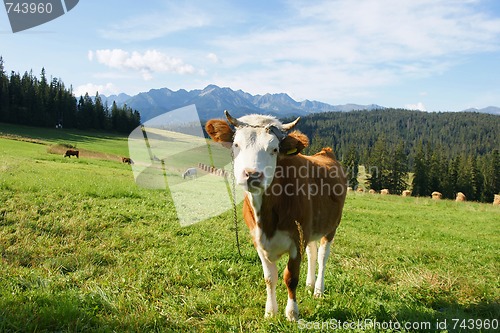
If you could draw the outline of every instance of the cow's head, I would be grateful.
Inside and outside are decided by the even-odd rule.
[[[234,172],[237,183],[243,186],[246,191],[257,192],[267,189],[273,179],[278,159],[288,155],[295,155],[302,151],[308,144],[308,137],[297,131],[287,134],[299,121],[300,117],[288,124],[283,124],[274,117],[262,115],[248,115],[237,119],[232,117],[226,110],[225,114],[230,124],[234,126],[235,130],[224,120],[209,120],[205,127],[207,132],[214,141],[221,143],[225,146],[232,149],[234,157]]]

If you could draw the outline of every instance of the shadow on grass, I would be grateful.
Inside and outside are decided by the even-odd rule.
[[[383,328],[390,323],[393,323],[392,327],[397,327],[395,323],[399,323],[399,329],[403,331],[434,332],[438,331],[459,332],[496,332],[498,328],[498,318],[500,318],[500,301],[487,299],[474,304],[462,305],[455,301],[447,302],[438,301],[430,306],[416,303],[407,305],[402,305],[395,309],[388,309],[381,303],[378,309],[373,310],[369,316],[361,318],[355,310],[346,308],[334,307],[328,308],[326,303],[308,317],[303,318],[306,322],[315,323],[332,323],[332,319],[338,325],[345,323],[356,323],[368,331],[372,331],[373,327]]]
[[[127,318],[123,315],[96,293],[91,293],[81,296],[68,292],[60,294],[28,295],[12,300],[0,299],[0,332],[128,332],[132,331],[139,332],[171,331],[186,332],[186,326],[155,314],[142,317]]]
[[[51,141],[52,142],[63,141],[76,142],[80,143],[85,142],[94,142],[98,139],[109,139],[126,138],[124,134],[106,132],[94,130],[89,130],[85,131],[74,129],[65,129],[43,128],[33,127],[20,125],[16,125],[0,123],[0,134],[6,134],[27,137],[35,139]]]

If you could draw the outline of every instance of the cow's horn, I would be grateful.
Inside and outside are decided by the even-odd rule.
[[[286,131],[287,131],[291,129],[297,124],[300,119],[300,117],[297,118],[297,119],[292,122],[285,124],[282,125],[282,129]]]
[[[224,113],[229,122],[230,123],[236,127],[240,127],[242,124],[239,120],[231,116],[227,110],[225,110]]]

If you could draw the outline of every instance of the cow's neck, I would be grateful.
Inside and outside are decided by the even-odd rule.
[[[256,223],[259,225],[261,224],[261,211],[263,198],[263,194],[261,193],[254,193],[246,191],[247,195],[249,199],[250,205],[253,212],[253,215]]]

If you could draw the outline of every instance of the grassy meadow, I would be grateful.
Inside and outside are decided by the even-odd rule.
[[[282,332],[321,331],[313,325],[334,319],[344,322],[374,320],[378,322],[431,323],[433,328],[419,331],[435,331],[435,324],[446,322],[448,331],[467,332],[485,322],[500,319],[500,207],[472,202],[434,201],[430,199],[350,193],[327,267],[324,298],[316,300],[304,289],[306,266],[303,262],[298,296],[301,324],[287,322],[283,313],[286,302],[286,289],[280,278],[287,259],[283,258],[279,261],[280,279],[278,290],[279,315],[271,319],[263,319],[266,293],[260,263],[240,214],[239,226],[242,258],[235,247],[234,228],[231,211],[189,227],[179,226],[170,193],[164,189],[144,189],[136,186],[130,166],[119,162],[119,156],[128,156],[127,138],[105,133],[33,128],[0,124],[0,332]],[[55,147],[72,145],[84,152],[80,159],[64,158]],[[380,332],[379,328],[368,328],[362,332]]]

